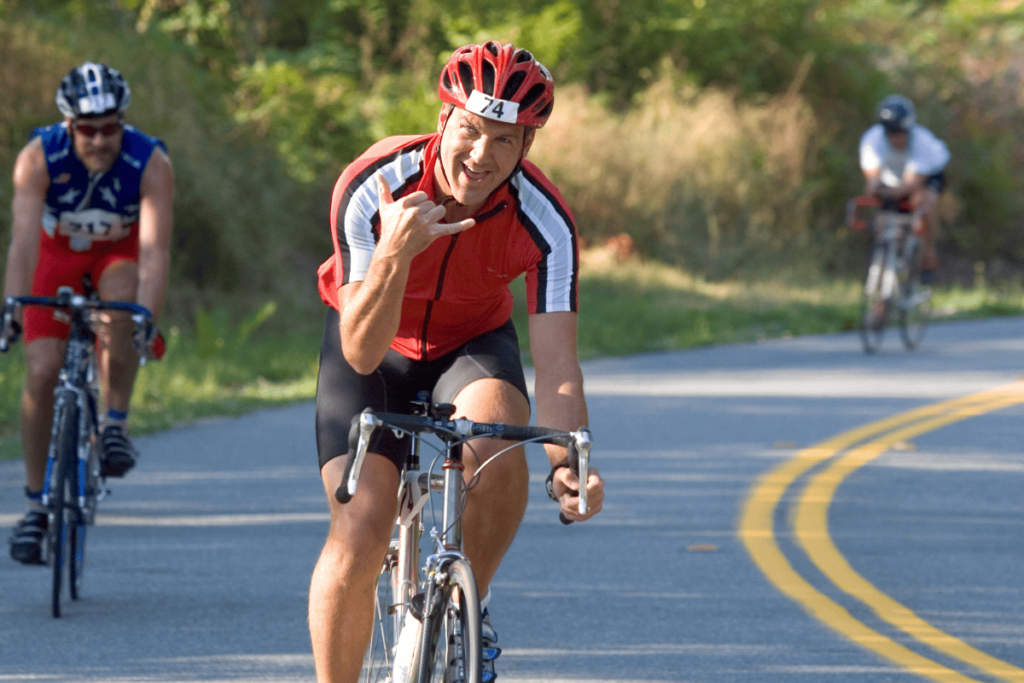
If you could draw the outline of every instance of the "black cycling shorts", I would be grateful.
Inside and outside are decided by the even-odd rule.
[[[352,418],[368,407],[381,412],[407,413],[417,393],[423,390],[431,391],[433,403],[452,403],[461,390],[478,379],[497,378],[513,384],[529,400],[516,331],[511,319],[497,329],[474,338],[458,349],[438,359],[425,361],[412,360],[389,348],[379,367],[368,376],[356,372],[345,359],[341,349],[338,311],[329,307],[322,340],[316,400],[316,437],[320,468],[332,459],[348,453],[348,437]],[[397,438],[391,430],[377,430],[371,440],[370,451],[384,455],[400,466],[408,450],[407,440]]]
[[[944,170],[937,173],[929,176],[928,176],[925,182],[925,187],[934,190],[937,194],[941,194],[945,186]]]

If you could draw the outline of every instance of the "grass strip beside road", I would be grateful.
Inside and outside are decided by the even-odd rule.
[[[784,280],[710,282],[667,266],[630,259],[619,261],[610,250],[592,249],[581,254],[579,349],[583,359],[834,332],[856,329],[859,318],[859,282],[821,282],[803,283]],[[259,409],[311,400],[315,393],[322,315],[271,314],[273,307],[267,307],[240,323],[229,322],[230,315],[202,315],[192,331],[166,330],[169,346],[166,358],[141,368],[132,403],[131,430],[138,435],[204,419],[236,416]],[[976,289],[937,289],[934,299],[937,312],[946,319],[1024,314],[1024,293]],[[17,435],[17,413],[24,367],[21,345],[0,358],[0,457],[16,457],[21,454]],[[517,300],[514,318],[520,334],[525,362],[530,364],[523,279],[512,286]],[[254,330],[253,318],[268,323]]]

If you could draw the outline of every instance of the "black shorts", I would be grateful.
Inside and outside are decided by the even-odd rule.
[[[433,403],[451,403],[462,389],[478,379],[497,378],[513,384],[529,400],[516,331],[511,320],[497,329],[474,338],[458,349],[436,360],[414,361],[389,348],[379,367],[368,376],[356,372],[345,359],[341,349],[338,311],[329,307],[322,342],[316,400],[316,439],[321,470],[329,460],[348,453],[348,437],[352,418],[368,407],[376,411],[407,413],[418,391],[429,390]],[[376,431],[370,445],[370,452],[383,454],[398,465],[402,464],[408,449],[407,442],[389,431]]]
[[[937,173],[929,176],[928,176],[925,182],[925,187],[934,190],[937,194],[941,194],[945,186],[944,170]]]

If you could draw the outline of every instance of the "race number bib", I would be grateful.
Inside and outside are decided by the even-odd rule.
[[[516,124],[519,106],[518,103],[495,98],[486,95],[475,89],[469,97],[465,106],[466,110],[490,119],[507,123]]]
[[[58,233],[70,237],[70,245],[73,250],[84,251],[88,249],[94,241],[111,241],[121,239],[129,234],[129,229],[122,224],[121,217],[117,214],[101,209],[96,208],[72,212],[66,211],[60,214],[58,222]]]

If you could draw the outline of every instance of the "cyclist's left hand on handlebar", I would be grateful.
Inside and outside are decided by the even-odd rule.
[[[163,356],[165,349],[164,340],[153,320],[147,316],[136,314],[131,317],[136,326],[132,338],[133,344],[140,358],[140,362],[144,364],[148,360],[159,360]]]
[[[552,479],[552,489],[560,505],[562,515],[568,520],[578,522],[585,521],[601,511],[604,497],[604,481],[596,467],[590,467],[587,482],[588,506],[588,513],[584,515],[579,514],[579,478],[569,467],[561,467],[556,470]]]

